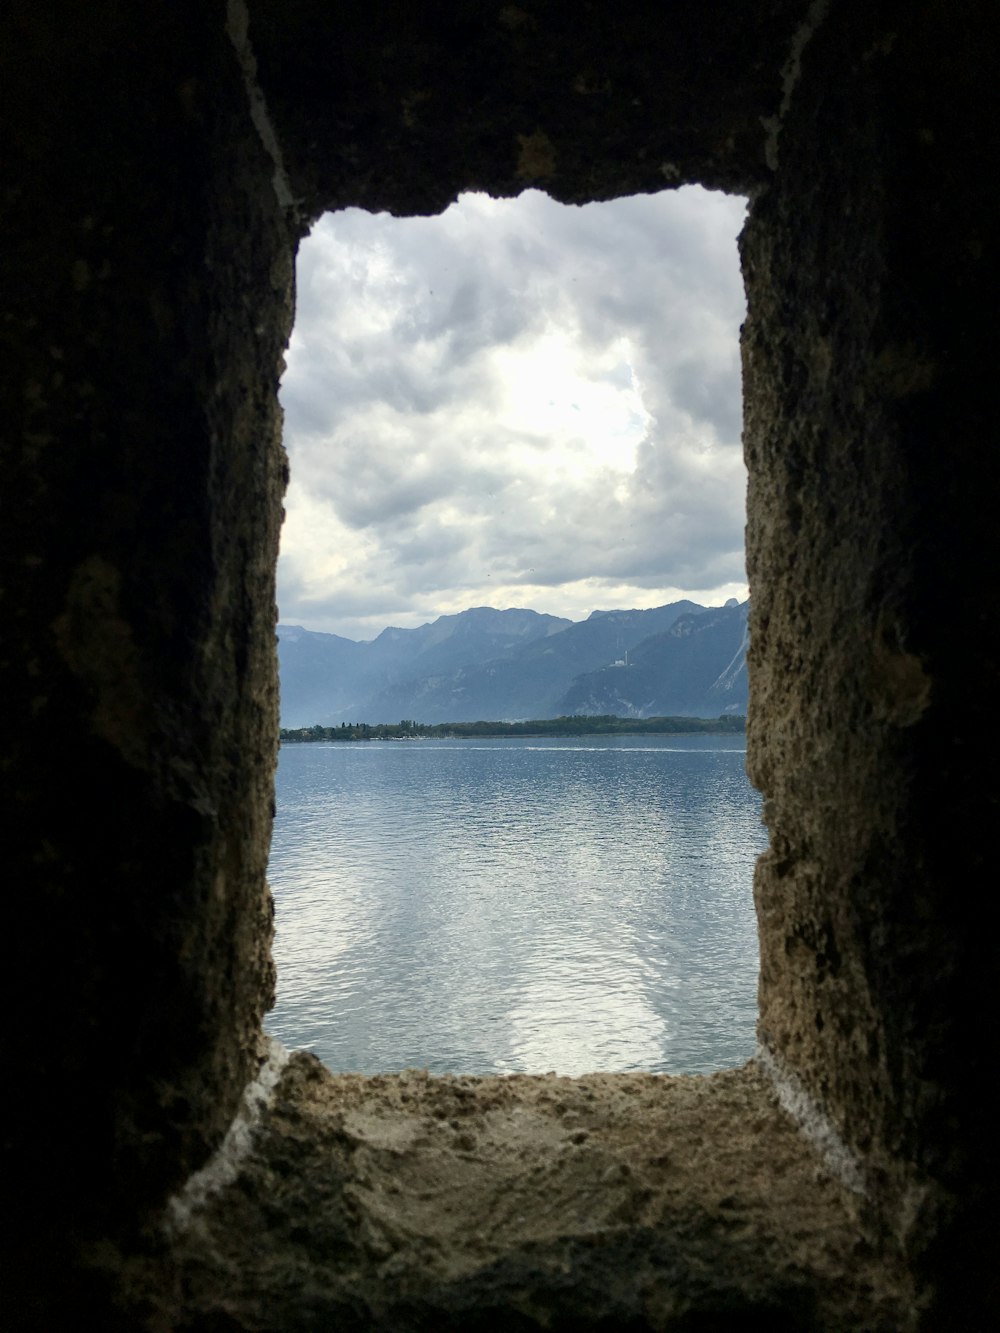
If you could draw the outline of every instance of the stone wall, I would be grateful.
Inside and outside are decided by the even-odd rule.
[[[7,141],[3,198],[3,660],[7,916],[5,1067],[21,1093],[8,1098],[5,1179],[13,1181],[30,1161],[33,1187],[17,1202],[24,1255],[12,1266],[49,1298],[66,1284],[66,1239],[129,1235],[218,1142],[257,1066],[260,1022],[271,992],[270,907],[264,876],[270,828],[277,723],[273,583],[284,466],[275,390],[291,319],[292,246],[220,7],[202,4],[134,6],[110,1],[89,6],[13,4],[5,11],[0,86],[14,136]]]
[[[742,242],[750,315],[744,336],[745,440],[749,470],[748,563],[753,598],[749,768],[765,797],[771,844],[755,879],[762,951],[759,1036],[837,1130],[858,1162],[883,1225],[912,1256],[923,1252],[956,1208],[965,1213],[963,1246],[984,1243],[976,1209],[988,1197],[995,1164],[981,1137],[990,1102],[977,1018],[989,1005],[992,945],[983,934],[979,906],[986,891],[981,847],[996,791],[975,758],[985,741],[983,705],[995,695],[997,670],[984,639],[997,463],[981,411],[990,339],[975,292],[985,281],[988,170],[968,156],[988,73],[977,57],[975,24],[957,31],[943,7],[925,6],[898,24],[833,6],[803,53],[798,83],[776,147],[775,181],[758,199]]]
[[[35,1184],[16,1202],[12,1323],[50,1328],[91,1303],[106,1328],[122,1249],[134,1253],[168,1194],[216,1147],[259,1060],[259,1023],[272,986],[265,868],[275,743],[273,568],[284,474],[275,388],[290,325],[293,243],[310,219],[337,205],[433,212],[468,187],[508,194],[533,184],[571,202],[696,181],[753,196],[743,250],[750,314],[744,340],[749,562],[753,596],[751,775],[764,792],[772,845],[756,876],[762,947],[761,1063],[822,1155],[865,1190],[864,1245],[907,1257],[921,1293],[911,1318],[931,1329],[976,1326],[990,1297],[984,1218],[997,1176],[981,1029],[995,950],[983,926],[996,781],[980,765],[997,672],[987,622],[997,464],[985,406],[991,368],[984,298],[995,230],[987,5],[874,5],[864,19],[846,2],[644,7],[563,4],[331,7],[316,0],[149,4],[38,5],[12,0],[0,49],[0,93],[11,134],[3,192],[3,582],[10,943],[5,1058],[15,1080],[4,1144],[8,1180],[30,1160]]]

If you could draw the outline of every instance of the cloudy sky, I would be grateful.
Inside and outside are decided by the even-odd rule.
[[[322,218],[299,252],[297,316],[281,392],[292,475],[278,572],[281,621],[365,640],[389,625],[412,626],[470,606],[527,607],[580,620],[596,609],[655,606],[685,596],[713,605],[746,593],[743,552],[745,476],[740,447],[739,326],[745,311],[735,240],[744,218],[744,201],[694,188],[569,209],[532,190],[512,201],[467,194],[439,217],[402,219],[350,210]]]

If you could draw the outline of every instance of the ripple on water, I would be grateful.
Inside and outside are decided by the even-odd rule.
[[[716,737],[670,738],[661,746],[639,737],[589,742],[423,742],[419,745],[309,744],[282,747],[277,784],[277,816],[269,875],[275,897],[278,1001],[267,1028],[287,1045],[311,1048],[334,1069],[376,1073],[418,1065],[439,1072],[487,1073],[648,1069],[657,1072],[704,1072],[741,1063],[753,1052],[758,956],[751,890],[753,861],[766,845],[758,797],[745,778],[742,741]]]

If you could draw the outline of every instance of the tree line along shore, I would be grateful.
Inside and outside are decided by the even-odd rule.
[[[565,716],[549,719],[510,722],[486,721],[425,724],[405,719],[396,724],[342,723],[338,726],[325,727],[318,725],[280,730],[281,743],[379,741],[431,738],[452,739],[502,737],[565,737],[603,735],[684,734],[741,734],[745,732],[746,717],[725,715],[713,719],[680,716],[639,719],[601,715],[597,716]]]

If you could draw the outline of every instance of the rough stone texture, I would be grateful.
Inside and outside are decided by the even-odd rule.
[[[30,1161],[35,1179],[11,1212],[3,1322],[12,1327],[307,1328],[395,1319],[451,1327],[598,1324],[617,1327],[988,1327],[996,1307],[989,1212],[998,1163],[981,1016],[992,1009],[995,943],[982,924],[998,783],[979,763],[998,671],[988,624],[997,490],[986,301],[996,242],[991,6],[837,2],[653,6],[535,4],[333,7],[315,0],[252,0],[249,19],[238,0],[11,4],[0,40],[6,159],[4,180],[2,594],[8,897],[6,1179]],[[322,208],[347,204],[431,212],[468,186],[506,194],[532,184],[572,202],[689,180],[750,192],[754,205],[743,248],[750,312],[744,346],[753,626],[751,772],[765,793],[773,847],[760,868],[762,1063],[803,1132],[797,1143],[752,1072],[709,1081],[585,1080],[564,1096],[590,1138],[568,1149],[551,1083],[332,1083],[297,1062],[244,1176],[206,1217],[215,1258],[184,1242],[165,1260],[150,1221],[167,1197],[219,1141],[258,1060],[259,1019],[271,992],[265,864],[275,737],[273,565],[283,472],[275,388],[289,327],[293,239]],[[443,1222],[437,1170],[478,1183],[459,1216],[489,1223],[489,1252]],[[395,1223],[365,1181],[398,1166],[407,1191]],[[857,1209],[816,1163],[865,1188]],[[601,1232],[595,1245],[572,1213],[576,1197]],[[793,1189],[763,1179],[768,1163],[786,1166]],[[524,1162],[540,1168],[538,1193],[522,1193]],[[760,1139],[738,1132],[743,1115],[761,1119]]]
[[[750,312],[744,339],[749,574],[752,588],[750,774],[765,795],[771,846],[755,878],[762,947],[759,1038],[791,1069],[856,1153],[884,1227],[917,1264],[935,1266],[945,1255],[922,1252],[954,1228],[967,1264],[988,1241],[984,1209],[995,1187],[995,1152],[981,1137],[993,1098],[978,1023],[994,1001],[988,992],[992,952],[975,905],[986,891],[981,840],[995,817],[996,786],[970,758],[985,741],[979,702],[997,696],[997,666],[984,639],[982,571],[991,565],[998,460],[980,403],[991,336],[977,310],[996,210],[986,198],[991,143],[975,163],[968,154],[988,72],[977,56],[975,24],[958,31],[940,6],[923,6],[901,20],[851,15],[834,7],[803,54],[801,82],[781,136],[775,184],[758,200],[742,243]],[[928,1317],[932,1328],[962,1325],[968,1277]]]
[[[284,467],[275,390],[291,316],[291,244],[259,140],[247,129],[246,94],[220,9],[200,4],[12,5],[5,7],[0,78],[8,135],[2,198],[5,273],[0,293],[3,374],[3,652],[6,927],[4,1066],[25,1093],[7,1100],[4,1175],[11,1182],[30,1160],[34,1186],[21,1201],[14,1272],[26,1276],[28,1309],[70,1287],[62,1247],[105,1235],[121,1239],[218,1143],[257,1064],[260,1021],[271,989],[270,903],[263,877],[270,829],[276,720],[273,575]],[[38,1265],[64,1270],[62,1282],[38,1279]],[[4,1301],[20,1306],[16,1282]]]
[[[502,197],[533,186],[568,204],[654,191],[692,181],[745,194],[768,178],[762,122],[779,114],[782,89],[779,74],[804,8],[800,0],[776,0],[737,7],[725,0],[628,10],[615,5],[557,0],[521,5],[482,0],[422,7],[395,0],[375,6],[344,6],[333,22],[325,0],[250,0],[251,36],[296,199],[306,218],[348,204],[397,213],[440,212],[463,190],[480,189]]]
[[[420,1071],[369,1078],[330,1075],[315,1057],[298,1054],[287,1069],[253,1152],[239,1176],[191,1219],[174,1245],[172,1305],[159,1315],[170,1328],[242,1330],[342,1328],[405,1332],[428,1329],[641,1329],[898,1330],[906,1324],[905,1276],[890,1273],[862,1234],[860,1199],[831,1180],[777,1104],[770,1083],[752,1067],[704,1078],[616,1075],[487,1078],[431,1077]]]

